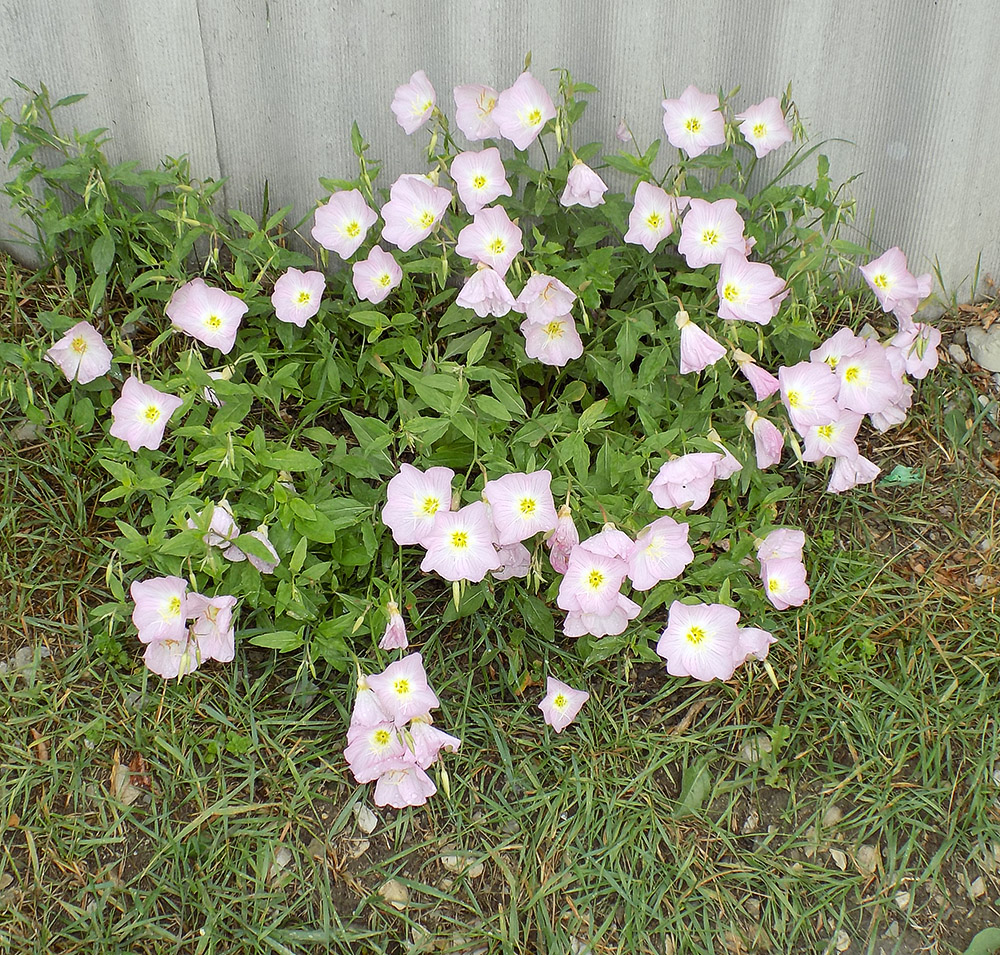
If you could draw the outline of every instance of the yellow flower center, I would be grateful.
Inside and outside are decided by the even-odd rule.
[[[754,137],[759,138],[765,137],[767,133],[767,127],[762,121],[753,126],[752,130]]]
[[[389,731],[382,729],[378,729],[374,735],[374,741],[377,746],[384,747],[389,744],[391,737]]]
[[[707,229],[702,232],[701,239],[702,243],[709,246],[715,246],[719,241],[719,234],[713,229]]]
[[[440,506],[440,498],[429,496],[424,499],[422,506],[423,513],[429,516],[434,515],[438,510]]]
[[[396,694],[400,696],[404,696],[410,693],[410,686],[409,681],[405,678],[398,678],[393,684],[393,689]]]
[[[522,515],[529,516],[534,513],[537,507],[537,503],[535,499],[528,497],[520,499],[519,505],[519,509]]]
[[[819,436],[829,441],[833,437],[834,429],[833,424],[818,426],[817,431]]]
[[[702,124],[700,120],[696,117],[690,117],[685,122],[684,127],[689,133],[696,134],[700,131]]]
[[[554,708],[561,710],[565,708],[568,704],[568,700],[566,696],[560,693],[553,700],[553,704]]]
[[[488,95],[484,92],[477,101],[479,109],[485,116],[491,113],[496,103],[496,98]]]
[[[210,314],[206,319],[205,323],[208,328],[216,332],[222,325],[222,320],[216,314]]]
[[[706,637],[706,631],[701,627],[697,625],[691,625],[684,635],[684,639],[693,646],[698,646]]]
[[[423,228],[430,228],[435,221],[433,213],[429,210],[424,210],[420,215],[418,221]]]
[[[547,337],[551,340],[558,338],[561,338],[564,333],[563,323],[559,321],[552,321],[545,326],[544,330]]]
[[[167,607],[166,617],[171,618],[179,616],[181,608],[181,600],[177,595],[170,598]]]
[[[872,277],[872,281],[874,285],[881,289],[885,289],[889,286],[888,276],[884,273],[880,273]]]
[[[846,381],[853,384],[860,378],[860,369],[856,366],[850,366],[845,372],[844,377]]]
[[[418,116],[428,111],[433,107],[433,103],[429,98],[421,103],[419,102],[414,102],[413,109],[414,115]]]
[[[311,294],[307,291],[303,290],[299,292],[297,299],[298,304],[303,305],[309,303],[311,299]]]
[[[487,248],[490,253],[494,255],[503,255],[506,246],[503,239],[499,237],[495,237],[488,245]]]
[[[831,369],[836,369],[839,362],[839,356],[835,355],[830,355],[824,360]]]
[[[768,580],[768,588],[771,593],[778,593],[782,588],[782,583],[780,579],[775,577],[770,577]]]
[[[392,278],[388,272],[384,272],[376,278],[375,283],[384,288],[388,288],[392,282]]]
[[[87,344],[83,337],[78,336],[73,339],[71,343],[71,347],[73,351],[81,355],[85,353],[87,349]]]
[[[662,227],[664,220],[660,213],[656,212],[652,212],[646,219],[647,227],[652,231],[657,231]]]
[[[605,575],[597,569],[592,569],[589,573],[587,579],[587,583],[590,588],[594,590],[599,589],[605,579]]]
[[[533,126],[537,126],[542,120],[542,115],[540,110],[537,108],[528,113],[527,120],[528,125]]]
[[[161,411],[158,406],[151,404],[145,408],[143,416],[150,424],[157,422],[161,415]]]
[[[739,297],[740,293],[739,287],[732,283],[727,283],[723,290],[723,296],[727,301],[732,302],[736,301]]]
[[[481,190],[486,187],[487,181],[486,177],[481,174],[474,176],[472,183],[473,187],[478,190]]]
[[[463,531],[454,531],[451,535],[451,543],[454,549],[464,549],[468,547],[469,542],[467,533]]]
[[[359,236],[361,232],[360,223],[356,220],[351,220],[344,228],[344,233],[351,238],[355,238]]]
[[[787,394],[787,399],[789,407],[796,408],[800,405],[800,394],[796,391],[789,391]]]

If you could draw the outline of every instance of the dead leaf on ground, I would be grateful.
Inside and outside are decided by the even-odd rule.
[[[134,803],[142,794],[142,790],[132,784],[132,773],[128,765],[120,762],[120,752],[116,750],[113,761],[113,765],[110,778],[110,794],[124,806],[128,806]]]

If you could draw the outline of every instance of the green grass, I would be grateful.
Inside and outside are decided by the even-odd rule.
[[[757,665],[728,684],[697,685],[666,676],[661,667],[611,659],[587,676],[591,697],[579,721],[557,736],[539,720],[540,686],[512,686],[504,616],[481,613],[417,638],[442,705],[435,722],[463,738],[460,753],[446,756],[438,793],[424,809],[382,812],[362,855],[351,806],[372,796],[351,781],[341,754],[353,690],[340,673],[240,647],[236,661],[166,686],[142,670],[138,643],[105,612],[109,529],[93,516],[104,478],[84,453],[85,436],[44,431],[33,441],[15,442],[16,403],[5,388],[0,455],[0,647],[0,660],[26,645],[36,650],[33,682],[11,671],[0,678],[0,951],[91,953],[549,952],[638,953],[823,952],[842,930],[856,952],[962,951],[978,927],[1000,924],[997,877],[983,862],[999,841],[1000,659],[997,648],[997,479],[983,463],[993,437],[982,420],[968,433],[946,409],[971,387],[954,369],[943,368],[922,384],[915,422],[872,443],[872,455],[882,466],[898,461],[923,469],[922,483],[827,497],[805,480],[782,519],[811,529],[807,556],[814,595],[769,657],[777,684]],[[59,287],[26,286],[26,277],[5,264],[9,338],[33,336],[32,312],[60,300]],[[550,647],[527,636],[518,649],[537,678],[580,668],[568,640]],[[150,787],[126,806],[110,784],[114,767],[139,755]],[[389,878],[407,887],[410,902],[399,912],[377,894]],[[473,877],[448,871],[441,858],[460,852],[484,870]],[[973,903],[967,889],[982,875],[986,892]],[[282,846],[292,854],[283,868],[274,863]]]

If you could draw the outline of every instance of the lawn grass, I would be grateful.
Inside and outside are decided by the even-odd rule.
[[[208,668],[168,686],[142,669],[137,642],[108,610],[108,529],[94,513],[106,478],[85,453],[86,435],[41,429],[36,439],[18,440],[17,370],[7,367],[0,416],[0,660],[30,647],[32,666],[0,674],[0,951],[89,953],[550,952],[602,953],[823,952],[849,941],[848,952],[962,952],[978,928],[1000,924],[1000,732],[1000,661],[997,608],[1000,523],[990,421],[969,405],[970,378],[950,365],[923,382],[910,424],[872,442],[870,456],[888,472],[896,462],[920,469],[919,482],[829,497],[805,478],[782,520],[808,527],[811,602],[782,618],[788,635],[769,657],[774,677],[757,664],[729,683],[702,685],[668,677],[660,666],[610,660],[588,672],[589,701],[579,721],[557,736],[539,718],[540,685],[516,686],[508,676],[505,619],[482,612],[416,638],[442,703],[436,724],[464,739],[459,753],[445,757],[438,795],[421,809],[380,811],[372,834],[359,831],[352,807],[370,804],[370,787],[353,784],[341,754],[353,690],[337,671],[241,646],[234,665]],[[74,306],[58,283],[38,284],[4,260],[4,335],[12,342],[38,335],[34,311]],[[570,640],[548,646],[526,634],[519,649],[534,674],[578,672]],[[378,894],[389,879],[405,887],[409,899],[399,910]],[[129,763],[138,794],[120,788]]]

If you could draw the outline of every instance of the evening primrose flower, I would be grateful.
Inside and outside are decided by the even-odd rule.
[[[391,720],[357,728],[349,735],[348,745],[344,748],[344,756],[357,783],[367,783],[375,780],[391,770],[404,768],[408,765],[406,759],[407,750]]]
[[[542,84],[532,76],[530,72],[524,71],[512,86],[499,94],[492,116],[502,137],[511,141],[520,150],[526,149],[538,136],[546,121],[556,116],[555,106]]]
[[[188,596],[186,613],[195,619],[190,628],[191,635],[197,643],[200,660],[214,659],[220,662],[229,662],[233,660],[235,652],[233,612],[238,599],[231,595],[220,595],[211,598],[198,593],[193,593]]]
[[[826,490],[831,493],[840,493],[861,484],[866,484],[872,482],[882,470],[870,460],[859,454],[855,456],[848,456],[836,458]]]
[[[691,201],[687,196],[672,196],[659,187],[647,182],[640,182],[636,188],[633,207],[629,216],[629,227],[624,236],[625,243],[642,245],[650,253],[654,252],[660,241],[671,235],[681,214]]]
[[[675,676],[691,676],[706,682],[716,679],[727,680],[731,678],[736,666],[734,658],[739,641],[738,631],[739,611],[726,605],[697,603],[690,606],[674,600],[668,612],[668,622],[656,646],[656,653],[667,660],[667,672]]]
[[[756,555],[762,565],[768,561],[778,559],[796,559],[801,561],[805,542],[805,534],[802,530],[791,528],[778,528],[770,532],[758,542]]]
[[[779,463],[784,445],[784,438],[779,429],[770,421],[750,409],[745,416],[746,427],[752,432],[755,444],[755,455],[758,468],[762,470]]]
[[[431,115],[436,104],[436,93],[424,71],[420,70],[412,74],[408,83],[397,87],[391,107],[399,125],[403,128],[406,134],[410,135],[426,123]]]
[[[146,667],[152,672],[166,679],[180,678],[194,672],[202,661],[198,648],[198,643],[186,633],[179,639],[166,639],[153,641],[147,645],[143,658]]]
[[[784,144],[792,141],[792,133],[786,122],[777,97],[768,97],[761,102],[750,107],[742,113],[737,115],[736,119],[742,121],[738,127],[748,144],[754,148],[757,158],[761,158],[771,151]]]
[[[721,454],[706,452],[693,452],[676,458],[663,464],[648,488],[655,503],[662,508],[687,508],[693,511],[702,508],[707,502],[716,477],[716,466],[722,458]]]
[[[817,462],[828,456],[837,458],[855,456],[860,453],[855,440],[864,415],[842,409],[837,418],[826,424],[809,426],[803,434],[804,444],[802,452],[802,461]]]
[[[410,720],[428,713],[431,709],[439,707],[439,701],[429,684],[421,655],[418,651],[392,663],[381,673],[367,677],[366,681],[382,708],[397,727],[401,727]]]
[[[628,576],[634,588],[641,591],[650,590],[656,583],[678,577],[694,559],[694,554],[688,542],[689,526],[665,515],[643,528],[630,548],[626,558],[629,567]]]
[[[717,290],[719,298],[719,317],[726,320],[742,320],[767,325],[777,313],[781,303],[788,295],[784,280],[778,277],[770,266],[764,263],[750,263],[741,251],[730,248],[725,251],[721,264]]]
[[[81,321],[69,329],[64,336],[45,353],[45,358],[61,369],[68,380],[85,384],[105,374],[111,369],[112,355],[99,332],[86,321]]]
[[[423,546],[438,514],[451,510],[451,483],[456,473],[448,467],[431,467],[426,472],[406,463],[402,463],[399,472],[390,479],[387,486],[387,501],[381,512],[381,520],[391,531],[394,542],[401,545],[418,544]]]
[[[878,413],[892,403],[898,391],[899,379],[894,374],[883,346],[876,341],[865,341],[861,351],[840,361],[836,370],[840,383],[837,402],[842,408],[862,414]]]
[[[558,279],[541,273],[535,273],[529,279],[515,301],[514,310],[525,315],[528,321],[538,324],[545,324],[551,320],[561,318],[569,314],[576,299],[576,294]]]
[[[590,613],[578,610],[568,612],[563,627],[563,634],[569,637],[581,637],[587,635],[597,638],[619,635],[627,629],[629,622],[637,617],[641,610],[641,606],[619,592],[612,609],[605,613]]]
[[[427,237],[438,223],[448,207],[453,195],[446,189],[433,185],[426,177],[404,174],[390,188],[390,201],[383,206],[381,211],[384,223],[381,235],[383,239],[396,245],[403,251],[407,251]]]
[[[728,249],[746,254],[746,240],[744,236],[745,220],[738,214],[736,199],[723,199],[712,202],[700,199],[690,199],[690,207],[681,223],[681,236],[678,242],[678,250],[685,258],[689,268],[698,268],[710,264],[721,264]]]
[[[718,96],[701,93],[694,85],[689,85],[678,99],[666,99],[661,102],[664,110],[663,125],[670,144],[686,151],[691,158],[697,157],[711,147],[725,142],[725,123],[719,108]]]
[[[437,791],[436,786],[424,770],[415,764],[393,767],[378,777],[373,796],[373,803],[379,807],[388,805],[400,809],[424,805]]]
[[[795,558],[778,558],[763,562],[761,566],[761,578],[766,595],[776,609],[783,610],[793,606],[801,606],[810,597],[810,590],[806,582],[807,571],[803,563]]]
[[[558,509],[555,530],[546,538],[545,543],[550,552],[549,559],[554,570],[558,573],[565,573],[571,553],[580,542],[579,533],[574,523],[569,505],[565,504]]]
[[[769,372],[757,365],[751,356],[739,349],[733,349],[733,356],[737,363],[738,369],[744,376],[750,384],[758,401],[762,401],[780,389],[780,381]]]
[[[617,604],[621,586],[628,572],[628,564],[623,560],[591,552],[583,545],[578,545],[572,552],[557,595],[557,606],[564,610],[603,615],[609,614]]]
[[[837,417],[841,408],[836,401],[841,384],[832,369],[824,363],[803,361],[791,366],[779,368],[778,376],[781,387],[781,397],[793,426],[801,434],[811,425],[825,424]]]
[[[748,627],[741,627],[737,629],[738,638],[734,650],[734,662],[737,667],[750,660],[763,660],[767,657],[771,644],[776,643],[776,638],[770,632],[760,628]]]
[[[393,256],[376,244],[365,260],[352,264],[352,283],[359,298],[378,305],[402,282],[403,272]]]
[[[540,470],[528,474],[516,472],[486,482],[483,489],[483,496],[491,506],[491,514],[499,545],[504,546],[523,541],[537,533],[551,531],[556,528],[558,517],[551,490],[551,473],[547,470]]]
[[[325,286],[325,276],[319,271],[303,272],[294,268],[290,268],[276,281],[271,298],[277,319],[283,322],[294,324],[299,327],[305,327],[308,320],[317,314]]]
[[[455,303],[462,307],[472,309],[480,318],[490,315],[501,317],[509,312],[515,305],[515,298],[504,282],[503,278],[490,267],[480,264],[475,273],[468,278],[456,298]]]
[[[326,249],[337,253],[342,259],[347,260],[353,255],[364,241],[369,229],[378,219],[377,214],[369,208],[358,189],[334,192],[326,203],[318,207],[315,213],[315,223],[311,230],[312,237]]]
[[[388,619],[384,633],[378,645],[381,650],[407,649],[408,643],[405,622],[399,611],[398,605],[393,601],[389,601],[386,607],[386,611]]]
[[[547,676],[546,695],[538,705],[542,712],[545,723],[551,726],[557,734],[573,722],[590,695],[585,691],[575,689],[553,677]]]
[[[142,446],[154,451],[160,446],[168,420],[182,403],[182,399],[162,392],[141,382],[134,376],[130,376],[123,385],[120,397],[111,406],[113,422],[109,430],[110,434],[127,442],[132,451],[138,451]]]
[[[470,141],[478,141],[498,137],[500,132],[493,116],[493,111],[499,95],[497,91],[491,87],[480,84],[469,84],[455,87],[453,93],[456,106],[455,121],[457,126]]]
[[[937,347],[941,342],[941,332],[935,327],[921,323],[915,323],[909,328],[896,334],[888,343],[887,349],[897,349],[904,358],[906,373],[915,379],[922,380],[938,363]]]
[[[434,571],[446,580],[480,582],[489,571],[499,569],[501,563],[494,547],[495,532],[485,503],[478,501],[453,512],[438,512],[430,529],[421,542],[428,550],[419,568],[426,573]]]
[[[581,357],[584,350],[582,340],[573,319],[569,314],[549,320],[543,324],[526,319],[518,326],[525,339],[525,352],[527,357],[555,367],[561,367],[571,360]]]
[[[138,631],[139,640],[144,643],[162,640],[181,640],[187,637],[188,602],[187,583],[182,577],[168,576],[132,582],[130,594],[135,604],[132,615],[132,620]]]
[[[700,371],[724,357],[727,353],[725,348],[691,320],[687,312],[680,309],[675,317],[675,323],[680,330],[680,348],[679,371],[683,374]]]
[[[475,212],[473,223],[464,227],[458,234],[455,251],[472,262],[489,266],[501,277],[505,276],[513,260],[523,247],[521,230],[512,222],[504,209],[498,205]]]
[[[474,215],[500,196],[512,196],[512,190],[506,178],[506,174],[499,151],[495,146],[477,152],[467,151],[459,154],[453,160],[450,169],[450,176],[455,183],[461,200],[469,213]]]
[[[929,295],[932,281],[929,273],[914,277],[908,270],[906,256],[899,247],[892,247],[874,260],[859,268],[866,281],[872,289],[884,311],[896,314],[900,332],[907,329],[912,323],[912,316],[921,301]]]
[[[577,160],[568,173],[566,185],[559,201],[565,207],[570,207],[578,205],[588,208],[594,208],[604,202],[603,196],[608,187],[597,173],[581,161]]]
[[[216,347],[226,355],[232,350],[241,321],[249,306],[239,298],[224,291],[207,285],[202,278],[196,278],[175,290],[164,310],[175,326],[209,347]]]

